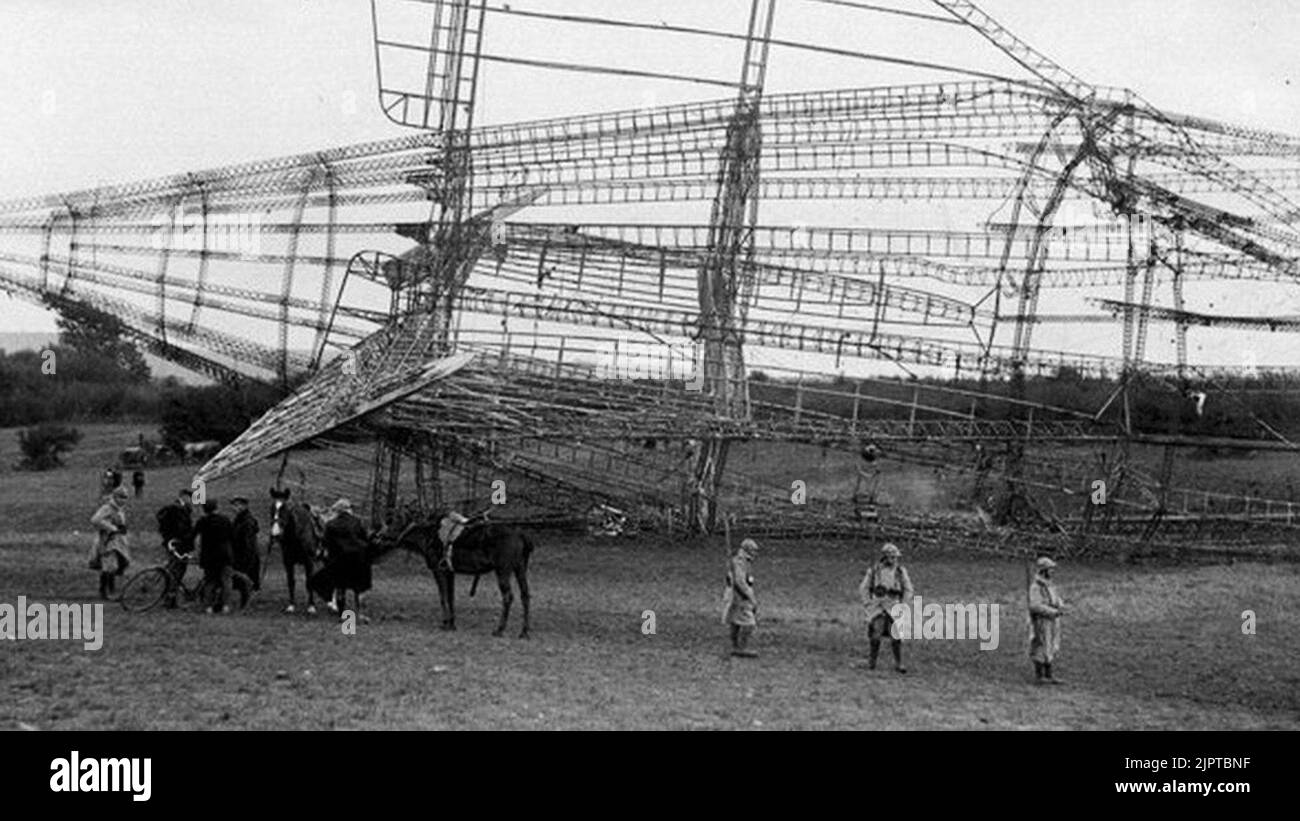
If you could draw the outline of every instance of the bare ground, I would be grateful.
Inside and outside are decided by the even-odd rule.
[[[1151,569],[1064,566],[1061,581],[1073,606],[1058,667],[1066,687],[1034,687],[1024,645],[1023,571],[1017,563],[947,556],[906,556],[919,591],[929,601],[1001,602],[1000,647],[982,652],[973,641],[917,641],[906,645],[909,674],[863,670],[864,631],[852,600],[866,558],[860,550],[828,545],[770,542],[757,566],[762,603],[758,661],[729,659],[717,610],[721,562],[715,550],[544,538],[533,566],[534,636],[529,640],[490,637],[500,599],[487,577],[473,600],[460,588],[459,632],[438,631],[433,580],[411,556],[397,556],[376,567],[376,588],[366,603],[374,620],[347,637],[331,617],[282,616],[282,572],[273,568],[265,592],[243,613],[218,618],[192,610],[128,614],[112,603],[105,609],[106,637],[102,650],[88,653],[77,642],[6,642],[0,661],[4,691],[0,727],[28,725],[43,729],[592,728],[916,728],[1225,729],[1300,728],[1300,678],[1295,601],[1300,576],[1290,564]],[[95,576],[81,567],[81,540],[0,539],[0,602],[92,600]],[[1257,612],[1258,636],[1241,634],[1241,611]],[[656,634],[643,634],[643,611],[655,611]]]
[[[920,641],[907,644],[908,675],[864,670],[865,632],[855,600],[857,585],[871,557],[865,548],[809,542],[766,542],[756,568],[762,609],[757,661],[731,660],[717,609],[724,565],[720,547],[563,537],[543,532],[533,562],[534,638],[491,638],[500,600],[493,579],[485,577],[474,600],[461,581],[458,633],[436,629],[437,594],[428,571],[411,556],[397,555],[378,565],[367,607],[374,620],[346,637],[332,618],[281,615],[285,584],[277,562],[248,611],[227,617],[206,616],[195,609],[129,614],[113,603],[105,608],[106,636],[102,650],[88,653],[75,641],[0,642],[0,728],[78,729],[541,728],[846,728],[1299,729],[1300,715],[1300,565],[1244,563],[1214,566],[1063,565],[1059,579],[1073,610],[1065,625],[1060,688],[1036,688],[1025,652],[1024,569],[1015,562],[951,551],[905,555],[918,591],[928,602],[1001,603],[999,648],[982,652],[974,641]],[[7,469],[16,458],[13,431],[0,432],[0,603],[93,601],[97,580],[84,566],[99,469],[136,438],[133,426],[89,426],[67,469],[32,475]],[[150,471],[145,498],[129,504],[138,567],[159,559],[151,514],[192,475],[192,466]],[[214,490],[265,499],[269,472]],[[1257,614],[1257,636],[1242,635],[1242,611]],[[642,633],[646,609],[655,613],[655,634]],[[519,628],[518,603],[509,634]]]

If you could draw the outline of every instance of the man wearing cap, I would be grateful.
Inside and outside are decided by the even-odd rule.
[[[118,486],[112,490],[107,500],[98,509],[90,520],[96,531],[97,539],[92,552],[90,563],[91,569],[100,571],[99,594],[102,599],[109,599],[115,592],[115,578],[123,574],[131,559],[126,539],[127,529],[125,507],[131,493],[124,487]]]
[[[231,499],[235,512],[233,523],[233,568],[249,577],[252,590],[260,590],[260,558],[258,550],[258,542],[259,524],[249,509],[248,498],[238,496]]]
[[[120,487],[122,483],[122,473],[116,467],[110,466],[104,469],[101,479],[101,492],[103,497],[102,502],[106,502],[116,488]]]
[[[323,571],[318,575],[322,584],[333,588],[328,590],[317,587],[316,591],[332,603],[331,609],[342,611],[346,608],[347,590],[353,590],[358,621],[369,621],[361,612],[361,594],[369,590],[372,582],[370,562],[368,553],[369,539],[363,523],[353,512],[349,499],[339,499],[330,508],[330,517],[325,527],[324,540],[328,560],[327,573]]]
[[[193,552],[192,491],[188,488],[181,488],[175,501],[158,510],[156,516],[158,530],[165,548],[170,545],[180,556],[187,557]],[[186,559],[175,556],[168,550],[166,556],[168,571],[172,576],[178,579],[182,578],[187,565]],[[172,588],[165,603],[166,608],[176,608],[176,588]]]
[[[906,569],[900,563],[901,551],[891,542],[882,547],[880,560],[865,575],[859,587],[860,600],[866,610],[869,644],[869,669],[875,669],[881,642],[884,636],[889,635],[895,663],[895,670],[899,673],[907,673],[901,659],[902,641],[891,633],[894,622],[890,612],[898,604],[911,601],[913,594],[913,587]]]
[[[757,653],[747,647],[756,626],[757,605],[754,589],[754,580],[751,574],[752,564],[758,550],[757,542],[747,538],[730,558],[725,582],[723,623],[729,625],[733,656],[745,658],[757,658]]]
[[[1028,599],[1030,626],[1029,655],[1034,664],[1037,684],[1061,684],[1053,675],[1052,666],[1055,656],[1059,653],[1061,632],[1059,619],[1065,613],[1064,602],[1051,579],[1056,563],[1046,556],[1037,558],[1035,575],[1029,586]]]
[[[199,563],[204,572],[204,583],[207,594],[213,595],[212,604],[207,608],[208,613],[220,612],[224,614],[230,612],[233,575],[232,560],[233,525],[226,516],[218,512],[218,505],[216,499],[208,499],[203,506],[204,514],[195,525],[195,534],[199,549]]]

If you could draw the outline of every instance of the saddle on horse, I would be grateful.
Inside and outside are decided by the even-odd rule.
[[[443,546],[443,555],[440,564],[450,572],[454,572],[453,559],[453,546],[471,520],[458,512],[452,511],[441,519],[438,533],[440,542]]]

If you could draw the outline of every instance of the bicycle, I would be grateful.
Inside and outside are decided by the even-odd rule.
[[[130,612],[145,612],[156,606],[171,595],[179,595],[188,603],[200,597],[204,588],[204,579],[200,576],[191,588],[184,580],[190,557],[179,553],[174,547],[175,539],[166,544],[169,554],[182,562],[179,574],[173,573],[170,564],[159,564],[141,570],[131,577],[124,586],[119,598],[123,608]]]

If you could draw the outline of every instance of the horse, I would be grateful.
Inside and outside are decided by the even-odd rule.
[[[197,442],[183,442],[182,462],[187,462],[209,459],[217,454],[221,449],[221,443],[215,440],[206,440]]]
[[[290,601],[284,612],[293,613],[296,608],[296,592],[295,565],[304,566],[304,585],[307,589],[308,603],[308,614],[315,614],[314,594],[307,580],[311,578],[315,568],[314,564],[320,557],[321,543],[318,522],[308,507],[304,504],[290,501],[290,489],[279,490],[272,488],[270,492],[272,503],[270,517],[270,541],[267,554],[278,544],[281,550]]]
[[[391,536],[388,526],[375,535],[375,558],[393,549],[404,549],[422,556],[433,574],[439,593],[443,630],[455,630],[455,578],[457,574],[475,576],[470,595],[476,592],[479,575],[495,571],[502,600],[501,616],[493,635],[498,637],[504,634],[514,596],[510,581],[512,574],[519,588],[523,620],[520,638],[528,638],[530,630],[530,593],[527,575],[528,562],[534,546],[526,534],[507,525],[492,523],[465,524],[459,536],[450,536],[451,550],[446,549],[443,532],[455,518],[444,514],[403,525],[395,523],[396,536]]]

